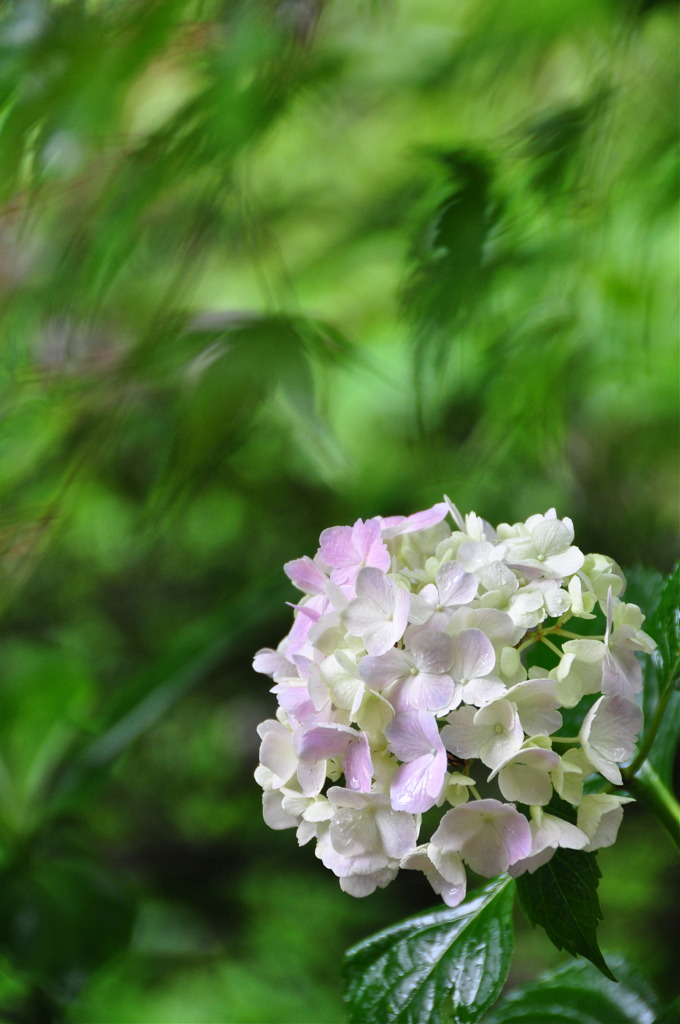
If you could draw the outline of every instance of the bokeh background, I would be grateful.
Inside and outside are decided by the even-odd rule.
[[[18,0],[0,9],[0,608],[0,1019],[19,1024],[246,1024],[342,1021],[340,958],[347,945],[434,902],[426,883],[412,872],[364,901],[351,899],[292,832],[272,833],[261,822],[255,726],[276,708],[265,678],[250,669],[254,650],[276,644],[288,628],[294,591],[280,569],[285,561],[314,551],[321,529],[378,514],[409,514],[449,494],[462,510],[510,522],[551,506],[574,519],[580,547],[667,572],[677,556],[677,4],[655,0],[375,0]],[[602,946],[632,958],[667,996],[673,994],[680,889],[672,845],[651,817],[629,808],[617,846],[601,854]],[[564,958],[518,918],[518,948],[509,984],[525,981]]]

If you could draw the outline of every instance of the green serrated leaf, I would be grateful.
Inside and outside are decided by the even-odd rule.
[[[625,570],[626,586],[622,599],[628,602],[632,602],[638,605],[648,619],[652,616],[658,605],[665,583],[664,576],[658,571],[645,566],[637,566]]]
[[[511,915],[514,895],[513,879],[503,876],[471,894],[456,909],[444,908],[411,918],[368,939],[349,950],[344,960],[345,995],[352,1024],[440,1024],[445,1020],[457,1024],[474,1024],[494,1003],[506,978],[514,945]]]
[[[660,698],[677,681],[680,674],[680,563],[678,563],[673,572],[667,579],[654,613],[646,624],[645,629],[657,643],[657,649],[651,657],[656,667]]]
[[[656,1024],[656,1015],[659,1011],[659,1001],[647,983],[633,967],[620,957],[613,961],[620,981],[614,983],[604,977],[590,964],[583,962],[568,964],[517,990],[505,998],[484,1020],[484,1024],[560,1024],[602,1024],[608,1022],[619,1024]]]
[[[541,925],[556,948],[565,950],[575,956],[584,956],[609,978],[616,980],[606,963],[599,948],[596,935],[597,925],[602,916],[597,895],[597,887],[601,873],[594,853],[558,848],[551,860],[533,873],[527,873],[517,878],[517,886],[522,906],[532,925]]]
[[[680,692],[675,691],[668,694],[660,721],[648,759],[667,788],[671,788],[675,754],[680,738]],[[651,717],[647,713],[646,718],[647,723],[652,721]]]
[[[657,648],[645,663],[643,694],[643,708],[645,719],[645,730],[641,739],[642,748],[649,743],[652,734],[654,738],[649,755],[649,760],[665,785],[670,786],[676,748],[680,739],[680,693],[673,691],[680,676],[680,564],[665,581],[654,611],[644,625],[645,630],[657,642]]]

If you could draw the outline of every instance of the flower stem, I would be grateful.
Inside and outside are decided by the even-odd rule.
[[[680,849],[680,805],[674,796],[661,780],[655,770],[649,762],[644,762],[636,774],[631,774],[631,768],[623,772],[625,786],[634,796],[649,807],[664,826],[676,844]]]
[[[538,635],[532,634],[529,638],[520,644],[516,648],[519,654],[521,653],[529,647],[536,643],[538,639]]]
[[[626,771],[626,776],[630,777],[634,776],[645,762],[653,745],[658,729],[664,717],[666,706],[673,691],[671,686],[669,687],[659,702],[653,717],[643,741],[633,761]]]
[[[545,636],[541,636],[540,641],[552,650],[556,654],[561,658],[563,652]]]
[[[581,634],[559,628],[552,629],[552,631],[555,635],[575,639],[599,640],[600,641],[604,640],[604,635],[598,635],[596,636]]]

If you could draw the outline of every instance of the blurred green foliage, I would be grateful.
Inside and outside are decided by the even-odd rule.
[[[339,960],[347,945],[433,900],[414,879],[363,902],[350,899],[291,834],[269,833],[260,820],[255,725],[275,707],[249,659],[288,630],[283,561],[313,551],[321,528],[371,515],[413,512],[449,493],[461,508],[509,522],[553,505],[575,519],[579,546],[666,572],[677,555],[677,168],[675,3],[616,0],[353,2],[293,0],[17,0],[0,8],[0,405],[0,594],[4,616],[0,692],[0,1016],[15,1023],[341,1021]],[[671,991],[671,924],[658,907],[671,905],[670,852],[647,819],[632,812],[621,835],[627,863],[637,863],[634,891],[616,848],[604,858],[603,910],[622,926],[610,939]],[[527,931],[515,963],[515,984],[554,961]]]

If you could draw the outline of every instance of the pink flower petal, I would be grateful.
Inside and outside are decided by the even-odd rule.
[[[442,674],[449,672],[453,657],[453,639],[446,634],[432,631],[423,631],[414,638],[410,646],[410,650],[415,664],[420,671],[425,673]]]
[[[305,728],[296,738],[296,752],[300,760],[315,761],[337,756],[345,752],[354,735],[358,735],[354,729],[337,723],[325,723]]]
[[[432,508],[419,512],[407,517],[397,516],[382,518],[381,523],[383,537],[387,539],[395,536],[427,529],[443,520],[450,510],[445,502],[435,504]]]
[[[371,788],[373,767],[371,755],[367,737],[364,732],[354,734],[356,738],[350,743],[343,761],[343,772],[348,788],[369,793]]]
[[[414,676],[409,675],[397,683],[386,695],[397,712],[405,712],[413,710],[436,712],[444,712],[450,709],[454,701],[455,686],[452,679],[445,675],[430,675],[422,672]]]
[[[386,727],[385,734],[390,744],[390,748],[401,761],[412,761],[424,755],[432,755],[437,752],[445,753],[436,722],[432,716],[422,711],[414,711],[398,714]]]
[[[495,664],[495,653],[492,643],[482,631],[474,628],[464,630],[454,637],[453,662],[451,670],[452,676],[458,680],[477,678],[485,676],[493,671]]]
[[[478,586],[477,578],[474,574],[465,572],[462,566],[455,562],[447,562],[437,572],[437,584],[441,605],[464,605],[472,601],[477,592]]]
[[[294,677],[297,673],[294,665],[279,652],[265,648],[258,651],[254,657],[253,662],[253,668],[256,672],[268,675],[273,678],[278,676]]]
[[[296,587],[308,594],[313,595],[323,594],[327,578],[313,561],[308,556],[284,563],[284,571]]]
[[[394,609],[394,594],[395,584],[385,573],[377,568],[367,567],[360,570],[357,576],[356,587],[357,597],[367,599],[374,603],[383,613],[388,614]]]
[[[334,568],[350,565],[357,559],[357,553],[352,540],[352,528],[348,526],[339,526],[326,529],[321,533],[320,540],[319,556],[325,565]]]
[[[391,649],[379,657],[366,656],[359,663],[358,669],[361,677],[371,689],[381,689],[397,679],[411,672],[412,663],[404,652],[395,649]]]
[[[322,561],[332,569],[331,577],[336,584],[345,585],[353,582],[358,572],[365,566],[372,566],[387,572],[391,563],[391,557],[381,538],[380,524],[378,519],[372,519],[364,522],[360,519],[351,527],[334,527],[323,531],[321,535],[319,555]]]
[[[460,805],[447,813],[430,841],[445,850],[458,851],[471,868],[485,877],[492,877],[508,870],[509,865],[531,853],[532,838],[528,820],[512,806],[493,799],[485,799]]]
[[[423,812],[434,806],[443,786],[446,773],[446,756],[443,749],[434,754],[430,753],[400,767],[392,779],[390,794],[392,805],[396,810],[409,812],[414,814]]]

